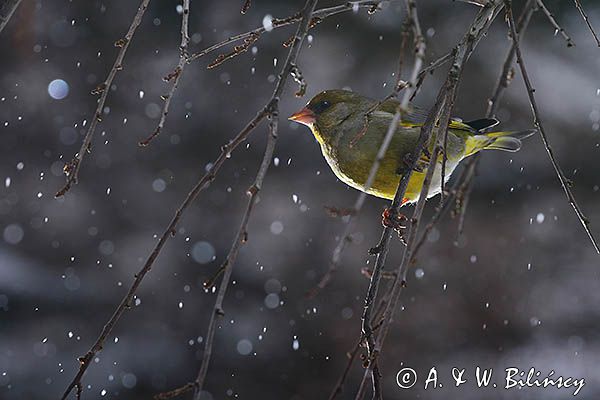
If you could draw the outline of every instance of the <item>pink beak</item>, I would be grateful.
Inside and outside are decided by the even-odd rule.
[[[316,116],[313,111],[305,107],[299,111],[291,115],[288,119],[305,125],[307,126],[311,126],[316,120]]]

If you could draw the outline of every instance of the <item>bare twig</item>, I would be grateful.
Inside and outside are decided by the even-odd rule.
[[[455,193],[460,193],[458,208],[458,219],[457,238],[462,235],[464,227],[466,213],[469,202],[474,179],[481,154],[477,153],[469,158],[464,167],[466,171],[456,183],[455,187],[462,188]],[[486,117],[490,118],[495,116],[502,97],[512,80],[514,75],[513,66],[515,55],[515,45],[513,41],[509,50],[506,56],[493,93],[488,102]],[[536,5],[536,0],[529,0],[524,6],[517,24],[518,35],[518,39],[522,40],[532,15],[537,10]]]
[[[394,281],[390,290],[390,303],[386,309],[383,319],[383,325],[376,340],[373,334],[373,330],[370,323],[372,311],[392,235],[392,229],[388,227],[384,228],[378,247],[378,252],[373,274],[365,300],[365,309],[362,320],[362,329],[369,352],[368,368],[364,375],[363,380],[370,376],[373,382],[374,398],[381,399],[382,395],[378,384],[377,357],[381,350],[392,315],[405,282],[406,270],[411,259],[423,207],[426,200],[430,181],[440,148],[435,146],[420,196],[408,229],[407,247],[398,270],[398,276]],[[446,129],[450,116],[462,70],[473,49],[487,30],[502,6],[491,1],[481,9],[456,49],[452,67],[449,72],[446,81],[438,93],[436,103],[421,129],[421,133],[410,160],[410,166],[403,174],[391,206],[389,210],[392,215],[397,215],[415,165],[427,142],[436,143],[436,137],[439,129],[433,129],[439,114],[441,129]],[[359,391],[357,399],[363,395]]]
[[[357,1],[349,1],[341,5],[315,10],[311,24],[319,22],[331,16],[344,12],[351,11],[355,7],[371,9],[378,6],[382,3],[391,0],[361,0]],[[235,42],[247,39],[254,36],[259,37],[262,33],[266,32],[266,28],[261,26],[250,31],[242,33],[232,36],[227,39],[206,48],[189,56],[188,62],[193,61],[218,49]],[[301,14],[297,13],[285,18],[274,18],[272,21],[272,28],[274,29],[293,24],[301,20]]]
[[[402,75],[403,66],[405,59],[405,50],[407,46],[408,40],[410,36],[410,22],[407,17],[402,26],[400,46],[400,50],[399,54],[397,67],[396,72],[396,81],[394,87],[393,92],[391,96],[396,97],[398,93],[406,87],[409,84],[401,79]]]
[[[583,8],[580,2],[580,0],[574,0],[575,5],[582,17],[585,21],[588,27],[598,46],[599,48],[600,46],[600,38],[599,38],[590,22],[588,17]]]
[[[330,395],[328,400],[333,400],[342,393],[346,380],[348,376],[353,363],[363,343],[363,338],[361,334],[356,344],[352,351],[348,355],[348,360],[346,365],[340,377],[332,391]],[[389,299],[385,296],[379,303],[373,317],[372,324],[375,330],[379,329],[381,317]],[[363,361],[365,360],[363,357]]]
[[[453,195],[461,195],[455,199],[460,202],[459,220],[457,230],[458,234],[457,237],[461,236],[463,231],[466,212],[480,155],[475,153],[468,162],[465,168],[466,173],[461,176],[466,180],[458,179],[455,187],[459,190],[453,189]],[[496,113],[500,98],[505,90],[511,82],[513,75],[512,65],[515,50],[513,45],[505,59],[502,72],[497,81],[493,96],[490,98],[486,115],[487,119],[493,117]],[[518,22],[518,32],[521,37],[528,24],[532,15],[536,10],[536,0],[535,0],[528,0],[524,6]],[[443,158],[441,172],[441,184],[440,205],[437,212],[445,212],[447,209],[444,204],[444,199],[446,195],[445,187],[446,152],[448,131],[446,131],[444,136],[443,153]],[[537,0],[537,3],[544,7],[542,0]],[[568,39],[568,43],[570,39],[563,30],[563,36]],[[454,201],[453,197],[449,192],[450,197],[447,201]],[[552,14],[547,14],[548,18],[553,19]],[[433,219],[437,219],[438,215],[434,215]],[[575,44],[568,44],[569,47]],[[416,257],[415,253],[412,258]]]
[[[250,49],[250,46],[254,44],[260,38],[260,34],[251,34],[249,37],[245,38],[242,44],[235,46],[233,50],[226,54],[220,54],[215,60],[208,64],[207,69],[212,69],[217,67],[229,60],[234,58]]]
[[[206,378],[214,344],[214,338],[219,320],[224,316],[223,303],[236,259],[241,246],[246,243],[248,237],[247,228],[253,208],[258,198],[257,196],[262,186],[266,174],[272,159],[277,138],[278,122],[278,100],[274,99],[268,112],[270,120],[267,145],[262,162],[254,182],[247,192],[249,197],[247,207],[243,216],[241,224],[235,239],[223,265],[222,270],[223,277],[217,293],[217,297],[208,327],[207,333],[204,342],[204,350],[202,362],[198,375],[195,381],[195,398],[199,399],[200,394]]]
[[[441,139],[441,143],[437,143],[440,148],[441,146],[442,158],[440,173],[440,207],[443,207],[446,198],[445,187],[446,174],[447,154],[447,146],[449,129],[444,125],[440,125],[446,127],[443,129],[444,133]]]
[[[488,0],[459,0],[457,1],[465,3],[469,4],[474,5],[481,7],[485,5],[486,5]],[[455,1],[457,0],[452,0]]]
[[[465,189],[459,192],[461,197],[457,197],[456,209],[458,209],[458,214],[457,233],[455,243],[456,245],[464,232],[466,213],[474,183],[474,179],[477,173],[477,168],[479,160],[479,155],[475,155],[472,163],[467,165],[465,170],[467,175],[464,182],[460,187]]]
[[[361,347],[362,339],[356,343],[351,352],[347,353],[348,357],[348,361],[341,375],[331,393],[328,400],[334,400],[342,393],[344,385],[356,357],[359,352]]]
[[[429,66],[422,69],[418,75],[418,78],[415,89],[409,100],[412,101],[417,94],[419,93],[420,89],[423,84],[426,77],[428,73],[431,74],[439,67],[443,65],[449,61],[454,57],[454,50],[433,61]]]
[[[196,386],[195,382],[190,382],[180,387],[166,392],[160,393],[152,397],[156,400],[165,400],[178,397],[193,390]]]
[[[316,4],[318,0],[308,0],[302,13],[303,17],[298,27],[294,41],[278,79],[273,95],[259,115],[261,120],[266,116],[271,120],[267,145],[262,162],[254,182],[248,191],[249,199],[238,233],[227,256],[222,268],[223,277],[217,293],[217,297],[206,335],[202,363],[194,383],[195,399],[199,399],[206,377],[213,349],[215,332],[219,319],[224,315],[223,308],[223,302],[231,276],[233,266],[240,248],[247,240],[247,227],[251,213],[255,204],[273,155],[277,137],[279,105],[279,99],[296,62],[302,43],[307,34],[309,23]]]
[[[21,2],[21,0],[0,0],[0,34],[8,23],[10,19]]]
[[[545,5],[542,0],[537,0],[537,4],[544,13],[549,21],[555,29],[555,34],[560,33],[566,42],[568,47],[572,47],[576,45],[571,38],[561,26],[559,25],[554,16]]]
[[[310,21],[318,0],[307,0],[302,12],[302,19],[296,31],[294,42],[288,53],[286,61],[281,71],[272,97],[267,107],[267,111],[270,119],[270,130],[266,148],[262,162],[253,185],[248,190],[249,198],[246,211],[236,238],[227,257],[226,265],[218,292],[217,297],[206,336],[202,363],[195,382],[196,385],[194,399],[199,400],[206,378],[214,343],[214,337],[218,321],[224,314],[222,306],[228,284],[230,280],[232,269],[240,247],[247,239],[247,225],[259,191],[272,159],[277,137],[279,105],[279,99],[288,78],[294,70],[301,47],[309,28]]]
[[[370,371],[373,384],[374,398],[380,399],[382,395],[379,380],[379,375],[375,350],[375,341],[371,319],[374,301],[377,295],[383,267],[391,240],[393,228],[385,226],[378,246],[378,252],[376,261],[365,300],[365,305],[362,318],[361,330],[366,342],[368,353],[368,368],[367,373]],[[405,91],[401,102],[388,129],[384,141],[389,145],[403,114],[407,109],[412,92],[416,89],[416,84],[422,65],[426,47],[420,26],[415,0],[406,0],[406,4],[415,42],[415,62],[409,82],[409,90]],[[403,174],[390,209],[390,214],[392,218],[398,214],[398,210],[402,203],[412,171],[415,167],[433,126],[435,116],[431,118],[432,112],[423,126],[416,148],[411,157],[408,168]],[[380,148],[381,159],[385,154],[386,146],[383,153]]]
[[[458,196],[453,188],[453,190],[449,192],[449,196],[447,200],[441,204],[440,203],[436,209],[436,212],[431,219],[424,229],[415,247],[413,255],[413,262],[416,255],[424,243],[428,236],[431,231],[439,221],[451,207],[453,200]],[[467,170],[466,169],[462,171],[464,174]]]
[[[379,340],[374,335],[370,314],[377,296],[378,287],[384,274],[383,267],[391,242],[392,228],[385,227],[378,245],[377,260],[373,269],[369,287],[365,300],[365,307],[362,320],[362,331],[367,345],[368,355],[367,369],[363,379],[370,377],[373,384],[374,399],[382,399],[377,361],[380,350]],[[448,93],[447,82],[440,91],[435,105],[422,128],[418,143],[416,147],[422,151],[427,143],[437,143],[438,129],[433,129],[438,116],[447,100]],[[440,148],[435,146],[423,185],[420,199],[412,216],[407,245],[411,245],[411,232],[416,231],[415,224],[418,220],[415,215],[422,212],[433,172]],[[404,197],[410,176],[403,185],[406,175],[412,175],[412,170],[406,170],[403,174],[393,202],[389,212],[398,215],[402,197],[398,197],[400,192]],[[367,386],[363,383],[355,399],[360,400],[363,396]],[[398,273],[394,280],[390,293],[394,294],[393,288],[398,281],[404,286],[404,280],[400,281],[401,277]],[[420,153],[412,152],[411,162]],[[409,246],[405,250],[405,254],[409,251]]]
[[[305,80],[301,71],[297,65],[293,64],[292,67],[291,71],[291,75],[296,83],[297,83],[299,87],[298,91],[295,92],[295,96],[298,97],[302,97],[306,94],[307,84]]]
[[[246,13],[249,9],[251,5],[251,0],[245,0],[242,7],[241,12],[241,14],[246,14]]]
[[[242,44],[235,46],[231,52],[219,55],[215,60],[208,65],[209,69],[215,68],[227,61],[245,52],[259,39],[261,34],[267,30],[262,26],[251,31],[233,36],[228,39],[206,48],[200,52],[189,55],[188,50],[189,39],[188,34],[188,15],[189,5],[184,4],[182,20],[182,38],[180,48],[180,58],[177,67],[163,79],[168,82],[173,82],[168,94],[162,96],[164,103],[160,119],[157,127],[147,138],[139,142],[139,146],[147,146],[154,138],[160,134],[164,126],[169,110],[170,104],[178,86],[179,81],[184,73],[185,65],[192,61],[229,44],[242,40]],[[359,7],[376,7],[383,2],[388,0],[364,0],[353,2],[349,2],[343,5],[321,9],[314,12],[310,27],[328,17],[345,11],[352,10],[355,4]],[[301,15],[297,13],[286,18],[280,19],[273,19],[272,24],[274,28],[286,26],[300,21]],[[300,86],[296,96],[303,96],[306,89],[306,85],[300,71],[297,66],[293,71],[293,76]],[[242,15],[246,12],[251,2],[246,0],[242,9]]]
[[[105,103],[113,81],[118,71],[123,69],[123,62],[125,55],[138,26],[141,22],[150,0],[142,0],[135,16],[124,38],[117,40],[114,45],[119,49],[116,59],[105,81],[93,90],[91,94],[101,94],[94,114],[90,121],[88,129],[79,151],[72,160],[65,164],[64,171],[67,179],[65,184],[55,195],[55,197],[62,197],[73,185],[78,183],[78,177],[81,164],[86,153],[90,151],[91,147],[91,143],[97,124],[101,121]]]
[[[384,279],[393,279],[397,276],[395,272],[383,271],[382,270],[381,277]],[[361,270],[361,274],[367,278],[370,279],[372,278],[373,270],[365,267],[364,266]]]
[[[479,153],[469,158],[459,178],[457,179],[453,189],[449,191],[447,200],[439,205],[435,213],[421,235],[415,247],[411,263],[415,263],[417,254],[424,243],[429,233],[449,209],[453,202],[457,202],[455,211],[458,210],[458,226],[457,230],[459,238],[463,231],[466,212],[480,155]],[[488,108],[485,117],[490,118],[494,116],[497,110],[502,95],[510,83],[513,76],[512,65],[514,60],[515,52],[514,44],[512,44],[503,64],[502,70],[499,76],[493,93],[488,102]],[[529,0],[524,6],[517,24],[519,36],[519,40],[522,38],[532,15],[536,11],[535,2],[538,0]]]
[[[547,153],[569,203],[574,210],[579,220],[598,254],[600,254],[600,248],[596,239],[591,231],[589,219],[584,215],[573,194],[571,188],[572,183],[566,178],[555,157],[542,123],[536,100],[534,94],[535,90],[532,85],[527,72],[521,52],[512,12],[512,9],[510,0],[505,0],[507,7],[508,20],[511,33],[515,47],[517,60],[527,91],[534,119],[534,124],[538,129]]]
[[[178,224],[184,213],[196,198],[201,191],[207,187],[209,183],[213,181],[224,162],[228,159],[232,151],[239,146],[256,127],[267,115],[267,108],[265,107],[227,144],[221,148],[221,153],[217,159],[213,162],[211,167],[199,180],[192,189],[176,211],[166,229],[164,230],[141,270],[134,276],[135,278],[128,291],[120,303],[111,317],[105,325],[96,341],[84,356],[79,358],[80,365],[79,370],[75,377],[68,387],[63,396],[62,400],[66,398],[73,388],[81,383],[81,379],[83,375],[88,368],[94,356],[102,350],[104,343],[109,336],[125,310],[129,309],[134,296],[145,275],[149,272],[155,261],[169,238],[174,236]]]
[[[178,64],[173,72],[163,78],[167,82],[172,82],[172,85],[167,95],[163,95],[162,98],[164,102],[163,107],[158,125],[152,134],[145,139],[139,142],[139,146],[147,146],[150,142],[153,139],[160,134],[164,126],[165,120],[168,113],[171,101],[175,93],[182,74],[187,63],[189,38],[188,32],[190,0],[183,0],[182,20],[181,29],[180,55]]]

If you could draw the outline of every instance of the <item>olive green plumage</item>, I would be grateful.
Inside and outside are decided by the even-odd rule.
[[[377,105],[377,101],[346,90],[327,90],[314,97],[304,109],[289,118],[309,126],[320,145],[323,154],[336,176],[350,186],[363,191],[369,172],[399,104],[396,100],[387,100],[369,113],[372,108]],[[455,168],[462,159],[483,149],[497,149],[509,151],[517,151],[521,144],[520,140],[535,133],[535,129],[517,132],[494,132],[480,135],[478,130],[491,127],[498,123],[495,119],[484,119],[464,123],[454,119],[449,125],[447,147],[446,180],[450,177]],[[406,156],[414,151],[427,112],[412,107],[402,119],[391,142],[373,183],[366,193],[388,199],[393,198],[405,164]],[[419,171],[413,172],[405,196],[405,201],[417,201],[420,192],[428,163],[427,158],[424,154],[418,163]],[[441,156],[430,187],[428,198],[441,191]]]

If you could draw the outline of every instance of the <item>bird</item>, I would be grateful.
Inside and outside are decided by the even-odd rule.
[[[390,98],[384,101],[379,101],[348,90],[333,89],[324,91],[316,95],[299,111],[287,119],[308,126],[319,144],[323,155],[334,174],[348,186],[380,198],[393,199],[400,180],[407,169],[407,162],[416,146],[420,132],[428,112],[412,105],[403,114],[373,182],[369,187],[365,188],[365,184],[380,147],[400,104],[396,99]],[[483,150],[500,150],[515,152],[521,148],[521,140],[534,134],[537,130],[483,132],[500,123],[494,118],[485,118],[464,122],[453,117],[449,124],[446,152],[445,182],[449,180],[461,160]],[[415,203],[419,198],[433,147],[431,143],[420,156],[409,180],[402,204]],[[441,172],[442,156],[437,161],[427,198],[433,197],[441,192]]]

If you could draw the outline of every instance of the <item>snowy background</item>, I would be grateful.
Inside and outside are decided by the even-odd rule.
[[[264,34],[252,50],[212,70],[205,69],[219,51],[188,65],[162,134],[146,149],[137,146],[157,125],[162,95],[170,87],[161,80],[178,61],[180,18],[174,1],[151,2],[108,97],[106,112],[81,171],[81,182],[60,200],[52,196],[63,183],[62,166],[78,150],[97,99],[89,93],[104,79],[117,54],[113,43],[124,35],[137,8],[138,1],[55,1],[25,0],[0,38],[0,399],[58,398],[77,370],[77,358],[88,349],[115,308],[180,201],[224,145],[268,100],[287,51],[280,45],[294,32],[291,26]],[[448,218],[432,232],[408,284],[381,362],[387,398],[569,398],[572,390],[475,390],[473,385],[451,388],[450,368],[480,366],[500,370],[512,366],[586,378],[586,385],[577,398],[596,399],[600,394],[597,362],[600,356],[600,262],[560,188],[539,137],[534,137],[516,154],[489,152],[482,158],[467,217],[465,235],[456,242],[456,221]],[[371,197],[357,221],[354,244],[344,253],[342,268],[329,288],[313,301],[304,297],[326,269],[344,223],[327,215],[324,206],[351,207],[358,193],[335,179],[308,130],[284,119],[322,89],[347,87],[378,99],[388,94],[394,81],[403,11],[398,1],[372,16],[364,10],[334,16],[315,27],[298,60],[309,85],[305,99],[294,98],[291,82],[282,101],[277,163],[270,170],[249,227],[249,242],[241,249],[225,304],[226,315],[219,330],[203,398],[325,399],[334,385],[359,334],[363,299],[368,283],[359,270],[374,263],[366,251],[375,244],[381,231],[380,214],[387,202]],[[215,295],[204,291],[201,284],[222,263],[237,230],[246,201],[245,191],[255,176],[264,148],[266,129],[263,125],[228,160],[214,183],[195,202],[139,290],[135,308],[126,313],[84,379],[84,398],[146,399],[195,379]],[[540,12],[534,16],[523,43],[524,54],[549,136],[559,160],[596,234],[600,236],[600,52],[571,1],[546,1],[578,46],[569,49]],[[190,21],[191,51],[197,51],[236,33],[260,26],[266,14],[283,17],[297,11],[305,1],[255,0],[247,15],[240,15],[241,0],[192,1]],[[466,67],[455,114],[470,120],[482,117],[509,44],[502,18],[498,18]],[[460,2],[425,0],[418,2],[422,25],[427,35],[429,61],[456,45],[477,8]],[[525,129],[533,125],[522,80],[516,76],[497,115],[506,129]],[[395,374],[404,365],[423,373],[437,366],[444,389],[424,391],[421,384],[406,392],[396,387]],[[445,72],[439,71],[427,80],[415,103],[430,107]],[[363,371],[355,364],[342,398],[352,398]],[[600,4],[582,0],[592,22],[600,31]],[[394,241],[387,268],[400,262],[401,245]],[[321,0],[319,8],[338,3]]]

